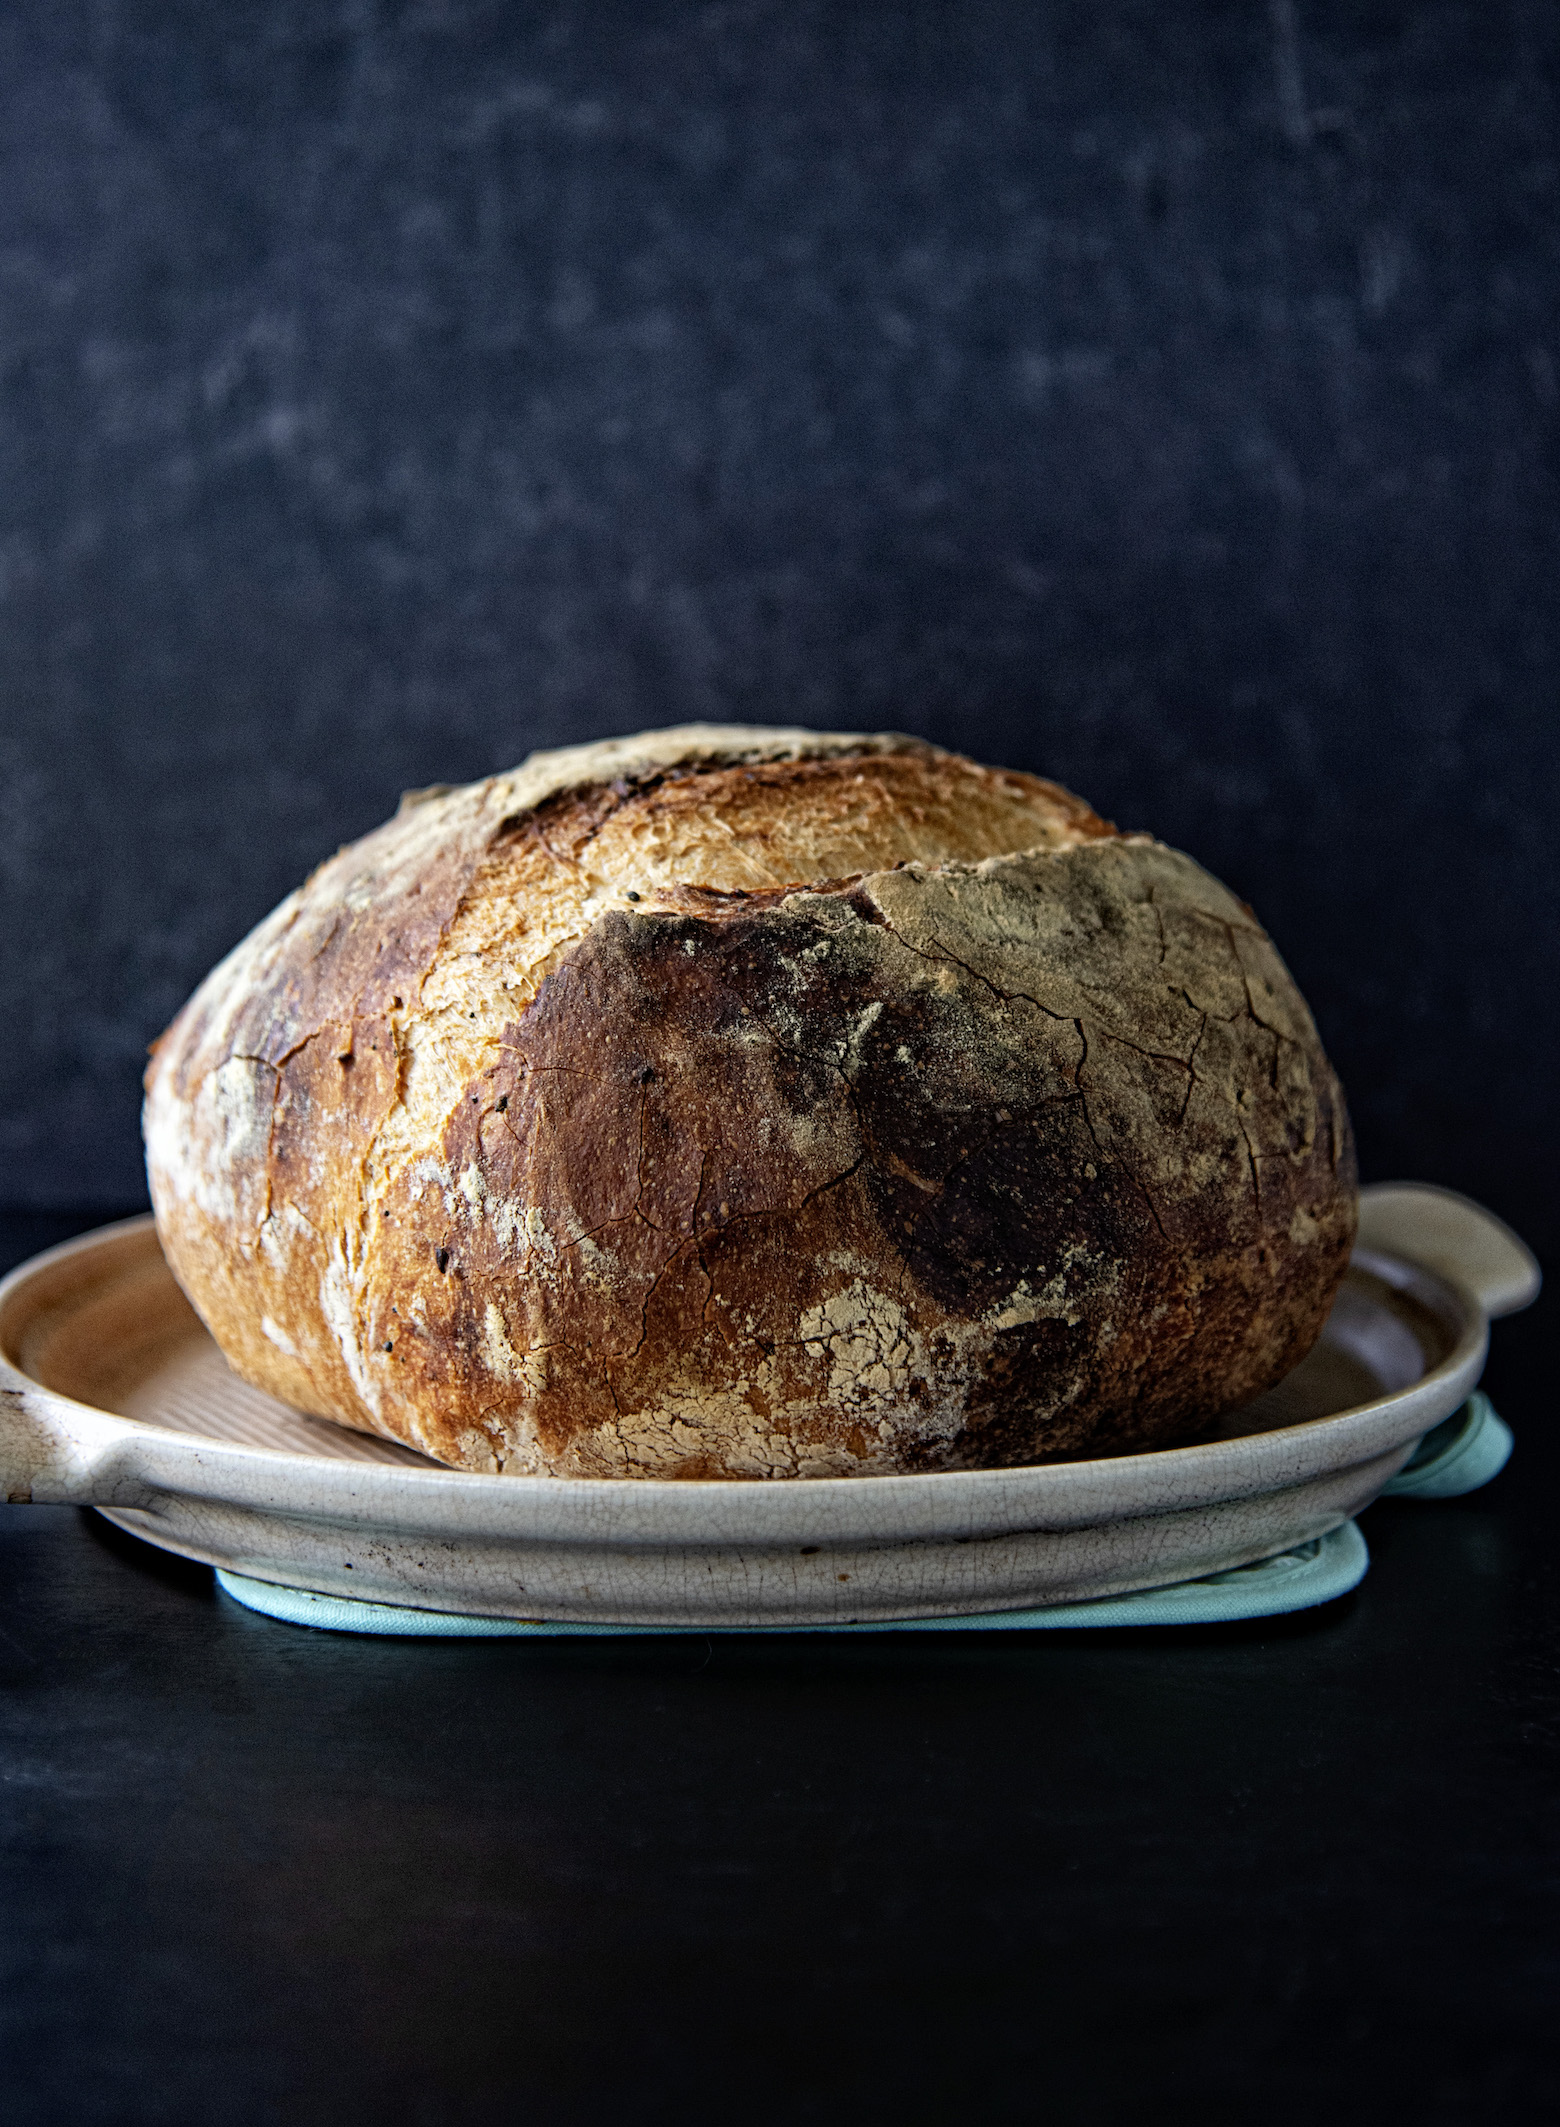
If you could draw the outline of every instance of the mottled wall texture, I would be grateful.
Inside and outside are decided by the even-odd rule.
[[[332,4],[332,0],[21,0],[0,10],[0,987],[0,1200],[44,1206],[139,1202],[138,1080],[145,1047],[205,968],[320,857],[388,812],[402,786],[472,777],[539,746],[694,717],[896,727],[1064,779],[1112,817],[1189,849],[1257,907],[1307,991],[1354,1102],[1366,1175],[1421,1174],[1485,1194],[1541,1241],[1554,1233],[1560,536],[1555,435],[1560,379],[1560,8],[1517,0],[978,0]]]

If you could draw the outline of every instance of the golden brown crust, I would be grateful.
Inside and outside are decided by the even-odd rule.
[[[1184,856],[1112,829],[1066,792],[903,740],[725,732],[638,740],[421,801],[325,867],[204,984],[166,1037],[148,1077],[148,1165],[168,1257],[238,1370],[290,1401],[471,1467],[568,1475],[763,1476],[967,1467],[1173,1440],[1287,1372],[1316,1336],[1346,1259],[1355,1219],[1352,1149],[1341,1095],[1293,982],[1246,909]]]

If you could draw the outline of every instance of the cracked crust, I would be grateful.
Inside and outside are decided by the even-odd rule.
[[[1173,1443],[1283,1376],[1316,1338],[1347,1259],[1355,1218],[1353,1151],[1343,1100],[1302,999],[1251,913],[1184,855],[1113,829],[1058,787],[894,737],[688,727],[543,757],[481,785],[415,795],[393,822],[329,862],[209,977],[161,1042],[148,1073],[147,1160],[167,1257],[236,1370],[289,1402],[475,1469],[573,1476],[770,1477],[967,1468]]]

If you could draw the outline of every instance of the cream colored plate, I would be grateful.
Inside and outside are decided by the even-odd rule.
[[[128,1530],[166,1548],[256,1578],[387,1603],[498,1616],[677,1625],[781,1625],[972,1613],[1089,1599],[1226,1570],[1324,1534],[1371,1502],[1425,1433],[1460,1406],[1483,1368],[1489,1317],[1526,1304],[1538,1289],[1537,1265],[1510,1230],[1468,1200],[1414,1184],[1365,1192],[1359,1250],[1319,1346],[1279,1388],[1222,1421],[1201,1446],[1021,1469],[884,1478],[691,1483],[506,1478],[446,1470],[412,1451],[300,1415],[234,1378],[168,1272],[149,1218],[109,1227],[34,1259],[0,1285],[0,1479],[9,1498],[97,1505]]]

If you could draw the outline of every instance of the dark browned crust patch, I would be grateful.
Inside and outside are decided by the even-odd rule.
[[[1195,1068],[1133,1050],[1089,1073],[1089,1022],[1063,1018],[945,961],[946,985],[887,925],[869,894],[795,896],[785,908],[712,921],[661,913],[607,916],[556,972],[451,1121],[442,1150],[447,1173],[464,1178],[436,1229],[453,1271],[406,1351],[420,1405],[449,1412],[437,1452],[469,1458],[473,1411],[499,1463],[698,1477],[797,1468],[985,1466],[1176,1440],[1287,1372],[1312,1339],[1345,1261],[1350,1234],[1348,1138],[1329,1073],[1318,1116],[1286,1112],[1268,1162],[1264,1210],[1240,1118],[1198,1105]],[[422,1271],[428,1226],[414,1184],[391,1205],[395,1239],[381,1250],[373,1333]],[[1144,1109],[1207,1164],[1202,1185],[1173,1182],[1132,1143]],[[1273,1036],[1251,1017],[1240,1023],[1250,1077],[1269,1081]],[[1295,1247],[1287,1230],[1307,1203],[1332,1227],[1319,1246]]]

